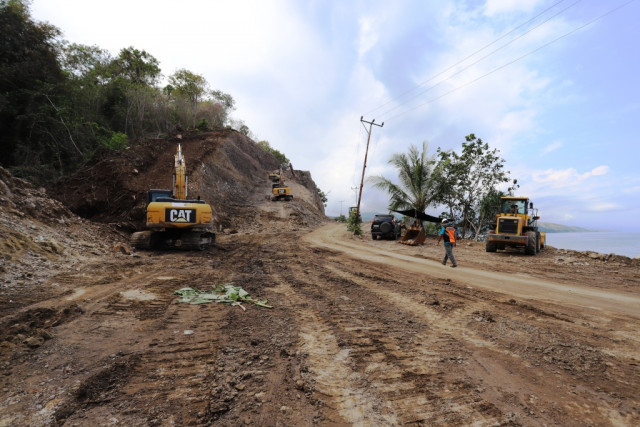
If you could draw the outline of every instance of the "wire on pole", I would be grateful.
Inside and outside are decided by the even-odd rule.
[[[383,121],[382,124],[376,124],[374,119],[370,122],[363,120],[363,116],[361,116],[360,120],[368,134],[363,167],[359,192],[356,209],[356,220],[360,221],[360,208],[363,186],[365,172],[367,160],[369,146],[372,128],[373,125],[381,127],[385,126]],[[369,125],[369,129],[366,128],[365,123]]]

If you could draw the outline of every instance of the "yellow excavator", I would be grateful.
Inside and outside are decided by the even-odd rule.
[[[151,189],[147,193],[146,226],[147,230],[133,233],[131,240],[132,246],[139,249],[155,249],[174,248],[203,250],[215,244],[215,235],[212,231],[211,221],[212,211],[211,206],[199,198],[192,200],[187,199],[188,185],[188,178],[186,172],[186,165],[180,144],[178,144],[174,165],[173,190]]]
[[[272,193],[271,200],[274,201],[284,200],[285,201],[289,201],[293,199],[293,195],[291,193],[290,187],[285,184],[284,175],[282,169],[272,172],[269,176],[272,181]],[[293,168],[291,167],[292,175],[293,173]]]

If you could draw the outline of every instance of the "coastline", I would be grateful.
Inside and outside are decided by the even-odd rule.
[[[630,233],[606,231],[592,231],[588,232],[577,232],[547,233],[547,245],[555,248],[559,250],[570,250],[587,253],[596,253],[609,256],[613,255],[636,259],[640,258],[640,233]]]

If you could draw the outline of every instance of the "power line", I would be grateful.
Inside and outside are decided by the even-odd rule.
[[[462,85],[448,91],[440,95],[395,115],[385,119],[387,122],[417,109],[423,106],[438,100],[478,81],[534,53],[586,27],[635,1],[636,0],[630,0],[608,11],[580,26],[552,40],[525,54],[520,56],[515,59],[496,68]]]
[[[391,99],[390,99],[381,105],[364,114],[369,114],[378,110],[392,102],[414,91],[443,74],[452,69],[501,40],[517,30],[528,24],[566,0],[561,0],[548,8],[545,9],[532,18],[512,29],[495,40],[469,55],[450,66],[444,70],[434,75],[428,79],[410,89]],[[558,14],[563,12],[577,3],[583,0],[578,0],[570,6],[564,9],[560,12]],[[552,18],[558,15],[556,13]],[[536,29],[539,25],[533,28]]]
[[[406,104],[410,101],[424,94],[445,82],[451,78],[469,69],[480,62],[513,43],[522,38],[526,35],[540,27],[559,15],[563,13],[570,8],[574,6],[582,0],[577,0],[572,4],[563,9],[520,35],[480,58],[474,62],[461,69],[444,79],[409,98],[405,101],[386,111],[382,115],[388,114]],[[475,53],[477,53],[496,42],[497,40],[488,45]],[[433,80],[434,77],[427,81]],[[439,75],[444,73],[444,72],[437,74]],[[454,67],[449,67],[448,70]],[[541,15],[539,13],[536,17]],[[526,22],[532,21],[530,20]]]

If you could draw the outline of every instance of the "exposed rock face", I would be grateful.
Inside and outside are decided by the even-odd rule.
[[[285,220],[299,226],[308,226],[325,220],[324,209],[311,175],[308,171],[295,171],[295,177],[288,173],[286,183],[292,187],[294,200],[282,206],[263,206],[271,191],[271,183],[267,176],[269,172],[280,167],[277,159],[243,134],[230,129],[224,129],[211,132],[198,133],[169,140],[150,140],[135,145],[125,152],[105,154],[98,162],[79,171],[74,175],[55,185],[53,194],[74,212],[85,218],[105,223],[113,223],[128,231],[141,228],[144,224],[146,203],[145,192],[152,188],[171,189],[174,158],[177,144],[181,144],[189,177],[189,198],[199,197],[211,204],[214,214],[215,229],[252,229],[260,219],[259,211],[277,208],[278,212],[283,209],[288,213],[276,215],[273,219]]]

